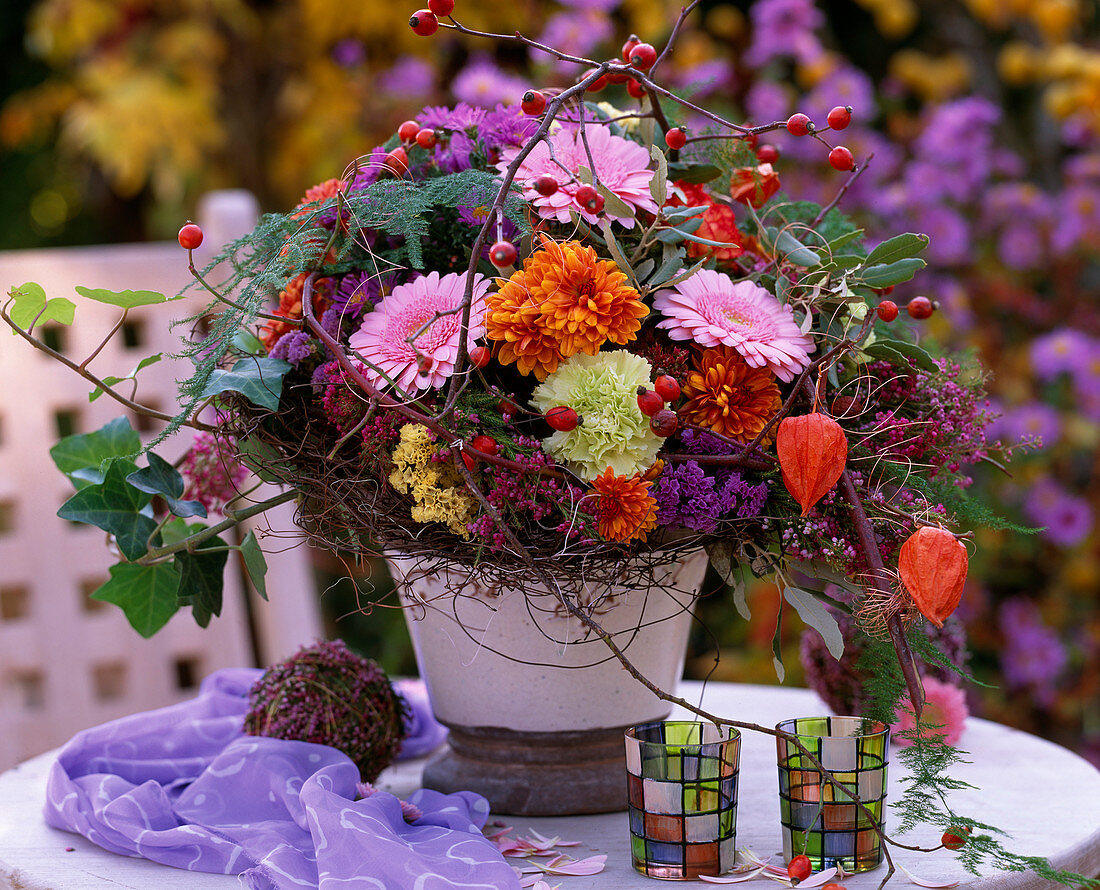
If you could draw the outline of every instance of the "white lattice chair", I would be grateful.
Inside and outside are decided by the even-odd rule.
[[[249,591],[241,572],[228,571],[223,614],[202,631],[184,608],[151,641],[139,638],[116,607],[92,601],[88,595],[105,580],[111,560],[102,531],[58,519],[56,511],[73,489],[53,465],[47,450],[64,433],[93,431],[126,409],[106,396],[89,403],[90,384],[4,330],[0,339],[0,770],[66,741],[75,731],[131,712],[166,705],[193,695],[200,678],[217,668],[279,661],[320,636],[320,624],[307,548],[295,546],[290,504],[275,511],[256,531],[268,556],[268,604]],[[172,243],[0,252],[0,285],[4,292],[29,280],[42,284],[48,295],[77,299],[77,324],[71,328],[54,327],[48,334],[67,355],[79,361],[90,354],[119,318],[120,309],[75,297],[74,286],[178,292],[189,280],[184,250]],[[97,374],[123,376],[147,353],[179,351],[178,333],[168,330],[167,319],[190,315],[207,302],[198,290],[189,300],[129,313],[126,326],[88,367]],[[197,258],[200,266],[217,246],[250,230],[258,214],[255,199],[245,191],[211,193],[198,212],[207,238]],[[187,376],[187,369],[168,359],[141,371],[140,400],[171,413],[177,378]],[[132,415],[131,422],[146,433],[154,432]]]

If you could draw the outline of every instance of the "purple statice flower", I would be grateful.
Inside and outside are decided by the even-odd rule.
[[[1033,371],[1039,380],[1047,382],[1064,373],[1077,374],[1088,359],[1090,351],[1090,337],[1075,328],[1063,327],[1054,330],[1033,340],[1030,345],[1030,359]]]
[[[768,493],[765,482],[754,485],[745,482],[739,473],[732,471],[720,471],[712,477],[695,461],[686,462],[666,467],[651,492],[657,503],[658,524],[666,527],[687,528],[706,533],[716,532],[720,520],[735,512],[738,518],[749,518],[760,514]]]
[[[200,431],[195,433],[192,445],[178,468],[186,483],[183,499],[200,501],[208,512],[221,512],[225,505],[237,498],[240,493],[240,487],[248,475],[248,469],[237,461],[234,439],[226,437],[219,437],[210,432]]]
[[[537,118],[524,114],[519,106],[500,104],[486,115],[479,127],[479,136],[488,156],[508,148],[519,148],[525,145],[539,128],[539,122]]]
[[[529,87],[524,79],[506,73],[493,62],[487,55],[479,54],[472,59],[469,64],[456,75],[451,85],[451,91],[456,98],[471,105],[489,108],[499,104],[518,104]]]
[[[331,53],[333,61],[338,65],[345,68],[354,68],[364,64],[367,58],[366,49],[362,41],[354,38],[346,38],[338,41],[333,47]]]
[[[270,350],[269,357],[286,361],[296,365],[316,354],[319,350],[320,343],[304,331],[292,330],[282,335]]]
[[[600,44],[609,40],[613,35],[613,26],[609,17],[598,9],[588,8],[574,8],[554,14],[547,22],[539,38],[539,42],[571,55],[588,57]],[[564,73],[577,75],[580,71],[574,62],[555,61],[555,67]]]
[[[1093,515],[1088,500],[1070,493],[1052,478],[1046,477],[1033,485],[1027,495],[1024,508],[1029,521],[1043,527],[1042,534],[1045,539],[1060,547],[1073,547],[1085,539],[1092,529]]]
[[[999,625],[1004,638],[1004,648],[1001,654],[1002,672],[1009,687],[1017,689],[1029,688],[1041,698],[1048,699],[1068,660],[1066,651],[1054,629],[1045,624],[1035,604],[1024,597],[1014,597],[1003,602],[999,610]]]
[[[1034,447],[1049,447],[1057,442],[1061,434],[1062,423],[1060,413],[1051,405],[1039,402],[1032,402],[1010,410],[1003,417],[998,426],[1000,437],[1009,445],[1026,440]]]
[[[814,32],[824,24],[824,17],[812,0],[760,0],[751,7],[752,41],[745,58],[750,66],[761,67],[777,57],[793,58],[802,63],[808,63],[818,58],[823,52],[822,45]]]
[[[432,93],[435,81],[435,71],[432,65],[427,61],[412,55],[404,55],[399,57],[392,67],[378,74],[375,81],[380,92],[397,99],[420,99]]]

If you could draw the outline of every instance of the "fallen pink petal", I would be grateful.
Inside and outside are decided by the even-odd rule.
[[[911,882],[919,886],[933,890],[948,890],[955,887],[960,883],[958,880],[946,882],[931,881],[917,877],[901,865],[897,865],[898,870],[907,876]]]

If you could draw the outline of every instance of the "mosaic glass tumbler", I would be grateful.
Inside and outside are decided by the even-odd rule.
[[[736,729],[689,721],[667,721],[644,724],[627,729],[625,736],[632,864],[638,872],[654,878],[689,880],[701,875],[716,876],[732,868],[737,854],[735,837],[740,735]]]
[[[839,865],[848,873],[871,870],[882,862],[881,839],[874,825],[885,827],[885,805],[889,751],[889,728],[880,722],[857,717],[803,717],[778,723],[776,729],[797,736],[802,745],[815,756],[834,781],[857,796],[862,806],[826,779],[821,772],[793,742],[777,736],[780,803],[784,856],[787,861],[798,853],[808,855],[815,871]]]

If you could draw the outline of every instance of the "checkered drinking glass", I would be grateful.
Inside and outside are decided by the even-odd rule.
[[[777,736],[780,803],[784,856],[787,861],[798,854],[808,855],[815,871],[838,865],[850,873],[871,870],[882,862],[881,838],[874,825],[885,828],[885,805],[889,751],[889,728],[880,722],[854,716],[796,718],[779,723],[775,729],[794,735],[809,752],[815,756],[834,781],[858,797],[858,802],[824,778],[822,773],[792,741]]]
[[[733,867],[736,856],[735,834],[740,733],[735,729],[702,722],[667,721],[644,724],[628,729],[625,734],[632,864],[636,870],[650,877],[669,879],[694,879],[700,875],[717,876]]]

